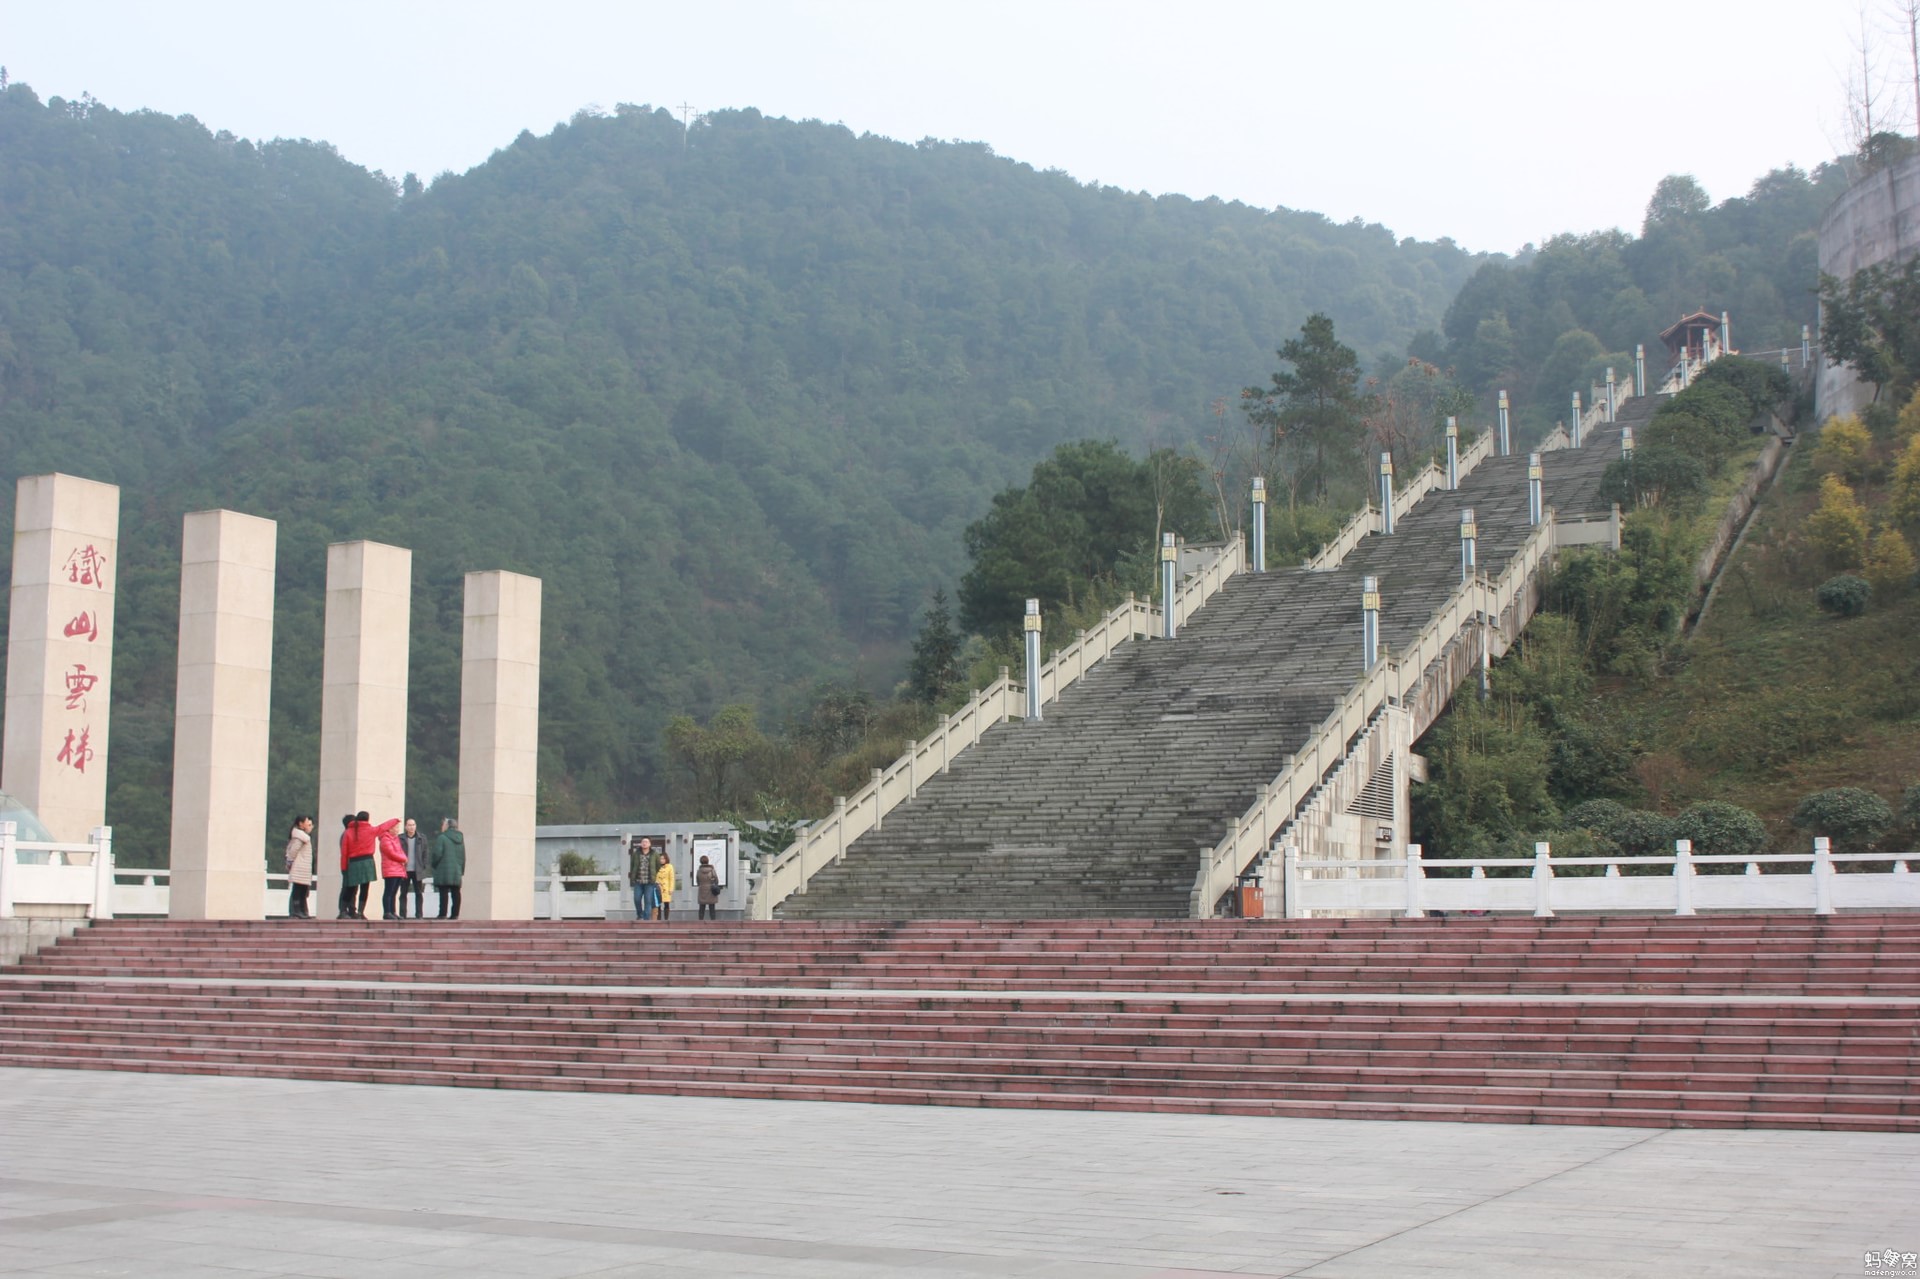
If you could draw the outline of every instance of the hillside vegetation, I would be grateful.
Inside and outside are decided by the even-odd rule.
[[[0,518],[11,517],[12,477],[58,469],[123,486],[110,819],[130,860],[160,856],[167,827],[180,516],[224,505],[280,522],[270,820],[310,807],[315,789],[325,543],[367,537],[415,550],[408,806],[425,817],[453,810],[461,573],[506,567],[546,581],[540,814],[548,821],[634,815],[662,802],[666,723],[743,700],[772,725],[813,702],[821,681],[889,688],[930,590],[960,577],[966,526],[1060,442],[1111,437],[1131,452],[1192,443],[1311,311],[1328,311],[1370,360],[1391,360],[1439,317],[1479,261],[1458,249],[1301,213],[1087,187],[960,142],[908,144],[742,111],[711,115],[687,132],[666,112],[631,106],[516,139],[471,173],[393,184],[314,142],[252,143],[180,118],[49,99],[16,82],[0,96],[0,471]]]

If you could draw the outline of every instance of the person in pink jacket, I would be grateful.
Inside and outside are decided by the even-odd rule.
[[[383,916],[390,920],[400,916],[400,903],[407,884],[407,856],[396,832],[401,819],[395,817],[379,825],[374,831],[378,846],[381,873],[383,881]]]

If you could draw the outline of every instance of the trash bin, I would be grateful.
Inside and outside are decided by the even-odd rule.
[[[1259,881],[1242,881],[1239,886],[1239,915],[1243,918],[1262,918],[1264,914],[1264,891]]]

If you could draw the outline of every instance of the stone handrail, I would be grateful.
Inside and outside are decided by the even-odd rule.
[[[1042,666],[1039,677],[1043,704],[1053,700],[1094,665],[1108,657],[1120,644],[1155,633],[1160,610],[1130,596],[1128,600],[1111,611],[1093,629],[1080,631],[1075,641],[1059,651]]]
[[[1379,511],[1369,503],[1358,510],[1334,537],[1302,566],[1309,572],[1322,572],[1334,570],[1360,542],[1378,527]],[[1395,515],[1397,520],[1431,490],[1444,484],[1444,470],[1430,463],[1395,499]],[[1494,446],[1493,432],[1487,429],[1459,456],[1458,467],[1459,478],[1463,480],[1484,460],[1492,455]]]
[[[1176,627],[1181,627],[1196,612],[1234,575],[1246,568],[1245,545],[1243,538],[1234,537],[1215,555],[1194,572],[1187,576],[1176,590],[1174,602]],[[1153,614],[1157,617],[1160,610],[1154,609]]]
[[[605,919],[612,915],[612,904],[623,898],[627,890],[627,876],[621,873],[564,876],[554,872],[537,879],[533,916],[536,920],[543,917],[554,920],[573,918]]]
[[[946,769],[953,756],[975,744],[990,726],[1025,713],[1025,683],[1013,681],[1003,669],[1001,677],[951,716],[943,715],[935,733],[910,745],[909,750],[854,795],[837,801],[834,813],[808,827],[793,844],[770,861],[755,887],[748,913],[753,918],[770,919],[773,907],[795,892],[803,892],[812,875],[837,860],[854,840],[881,825],[887,813],[914,796],[922,780]],[[1056,697],[1126,641],[1159,633],[1161,609],[1130,597],[1042,666],[1039,676],[1043,703]],[[1236,536],[1185,578],[1174,598],[1176,627],[1181,624],[1246,565],[1244,541]]]
[[[1334,538],[1304,564],[1306,571],[1321,572],[1333,570],[1378,524],[1378,511],[1369,503],[1362,506]]]
[[[1476,615],[1499,616],[1519,596],[1550,550],[1553,530],[1550,518],[1533,530],[1496,580],[1481,574],[1457,587],[1404,654],[1382,660],[1354,686],[1274,779],[1264,786],[1253,805],[1236,820],[1229,834],[1202,858],[1190,899],[1190,914],[1199,918],[1211,917],[1220,898],[1228,892],[1241,872],[1270,847],[1270,835],[1288,822],[1334,766],[1346,756],[1346,743],[1367,725],[1387,699],[1403,697],[1459,631]]]
[[[1533,451],[1540,452],[1562,450],[1571,447],[1571,440],[1564,424],[1560,423],[1534,447]]]
[[[1352,744],[1338,764],[1310,789],[1296,811],[1271,837],[1270,846],[1290,846],[1289,834],[1297,824],[1312,817],[1317,809],[1323,809],[1330,798],[1339,795],[1344,775],[1351,769],[1356,769],[1363,760],[1369,739],[1381,726],[1386,710],[1384,706],[1374,713],[1366,728],[1350,740]]]
[[[1463,481],[1475,470],[1480,463],[1493,455],[1495,440],[1495,432],[1491,429],[1483,429],[1472,444],[1460,453],[1458,461],[1458,477]]]
[[[1920,859],[1913,853],[1834,854],[1822,838],[1811,852],[1752,855],[1696,855],[1686,841],[1676,841],[1674,856],[1553,857],[1548,843],[1538,843],[1534,857],[1426,860],[1419,845],[1409,845],[1404,858],[1305,861],[1290,847],[1283,860],[1286,917],[1306,917],[1313,911],[1383,911],[1418,918],[1432,911],[1510,911],[1551,918],[1557,910],[1667,912],[1688,917],[1704,910],[1779,911],[1804,910],[1827,916],[1842,908],[1880,911],[1920,907],[1920,875],[1910,873],[1908,862]],[[1744,874],[1698,875],[1702,864],[1744,868]],[[1435,877],[1435,869],[1468,872],[1463,876]],[[1588,874],[1565,875],[1565,869],[1588,868]]]
[[[114,868],[111,826],[94,827],[87,842],[50,842],[21,840],[17,837],[18,823],[0,820],[0,919],[15,918],[18,906],[54,908],[64,913],[78,907],[88,918],[107,919],[113,916],[112,891]]]
[[[1024,712],[1024,690],[1003,669],[999,679],[976,693],[955,714],[942,716],[938,729],[911,749],[852,796],[838,799],[834,813],[812,824],[784,851],[768,859],[749,911],[752,918],[770,919],[773,907],[793,893],[804,892],[813,875],[843,855],[847,846],[882,823],[885,813],[916,794],[921,779],[943,771],[953,756],[975,744],[989,728]]]

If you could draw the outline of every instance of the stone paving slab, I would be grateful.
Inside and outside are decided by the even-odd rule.
[[[1299,1276],[1858,1276],[1868,1249],[1920,1250],[1920,1139],[1909,1135],[1413,1123],[913,1107],[399,1087],[254,1079],[0,1069],[0,1279],[40,1276],[323,1276],[352,1279],[406,1276],[547,1279],[687,1276],[1140,1279],[1234,1275]]]

